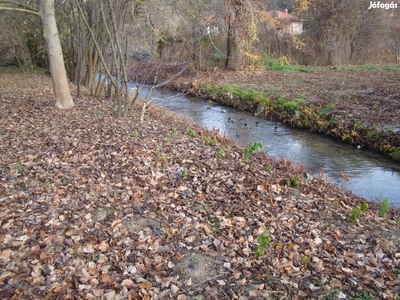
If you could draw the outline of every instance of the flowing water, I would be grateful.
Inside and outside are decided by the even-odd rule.
[[[155,104],[173,111],[182,116],[190,118],[204,127],[211,129],[215,127],[219,128],[221,133],[235,141],[245,146],[257,141],[261,141],[263,145],[263,150],[276,159],[283,157],[299,165],[304,165],[308,173],[315,176],[323,169],[330,182],[351,191],[356,195],[360,196],[372,201],[381,201],[388,198],[391,206],[400,208],[400,164],[394,162],[380,154],[364,149],[358,149],[354,146],[326,136],[297,129],[287,126],[279,122],[267,121],[250,113],[227,107],[196,97],[175,95],[176,93],[162,88],[152,95]],[[148,88],[141,86],[141,96],[145,98],[148,94]],[[342,179],[340,171],[349,176],[349,182]]]

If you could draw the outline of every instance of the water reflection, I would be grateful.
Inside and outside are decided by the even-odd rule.
[[[395,163],[381,155],[364,149],[359,150],[355,147],[325,136],[289,127],[279,122],[267,121],[248,113],[190,96],[178,96],[174,97],[174,93],[168,90],[161,90],[161,93],[155,93],[152,97],[159,98],[155,103],[179,114],[189,118],[210,129],[217,126],[221,132],[233,140],[245,145],[258,141],[262,141],[265,151],[271,156],[277,158],[283,157],[305,167],[310,174],[317,175],[323,168],[331,182],[350,190],[355,194],[373,201],[381,201],[387,197],[391,206],[400,207],[400,164]],[[340,172],[347,174],[350,180],[346,181],[341,178]],[[143,88],[141,95],[145,97],[149,91]]]

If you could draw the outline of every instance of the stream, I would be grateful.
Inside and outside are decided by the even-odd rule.
[[[328,176],[329,182],[348,190],[354,194],[372,201],[380,202],[385,199],[389,199],[390,206],[400,208],[400,164],[393,161],[378,153],[363,149],[323,135],[294,128],[277,121],[268,121],[250,113],[227,107],[196,97],[186,95],[181,96],[167,89],[160,89],[153,93],[152,97],[155,104],[188,118],[209,129],[216,127],[220,129],[220,133],[245,146],[257,141],[262,142],[264,151],[269,155],[277,159],[283,157],[299,165],[304,165],[308,173],[316,177],[323,168],[324,176]],[[140,95],[146,98],[150,88],[142,85]],[[340,175],[341,171],[349,176],[349,181],[345,181]]]

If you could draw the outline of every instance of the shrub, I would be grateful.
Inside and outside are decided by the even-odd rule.
[[[263,147],[261,142],[254,142],[254,143],[249,146],[249,147],[244,149],[244,156],[243,161],[247,163],[252,153],[256,150],[261,150]]]
[[[256,257],[258,258],[264,255],[265,252],[268,248],[269,244],[271,240],[269,231],[266,231],[258,237],[257,240],[259,244],[260,245],[256,248],[255,253]]]
[[[389,201],[386,197],[386,199],[382,201],[381,206],[379,212],[380,216],[384,218],[386,218],[388,213],[390,209],[388,202]]]

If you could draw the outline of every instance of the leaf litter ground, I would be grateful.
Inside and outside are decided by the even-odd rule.
[[[283,159],[277,161],[260,152],[254,153],[247,164],[243,162],[243,148],[215,132],[210,132],[165,110],[154,107],[141,126],[136,115],[129,119],[115,118],[110,101],[85,98],[75,99],[76,108],[66,111],[56,109],[50,88],[50,78],[40,75],[3,72],[0,76],[1,117],[0,126],[0,203],[1,207],[0,250],[0,299],[201,299],[350,299],[361,295],[365,297],[395,299],[400,294],[400,253],[399,212],[391,210],[387,218],[380,218],[377,204],[369,203],[369,208],[353,224],[348,214],[363,200],[326,183],[324,176],[308,181],[304,170]],[[269,230],[271,241],[264,255],[257,258],[254,252],[258,246],[257,237]],[[293,189],[287,185],[288,179],[301,176],[301,185]],[[202,135],[218,139],[218,146],[205,145]],[[195,137],[186,133],[187,127],[196,130]],[[222,147],[225,153],[224,159],[217,155]]]

